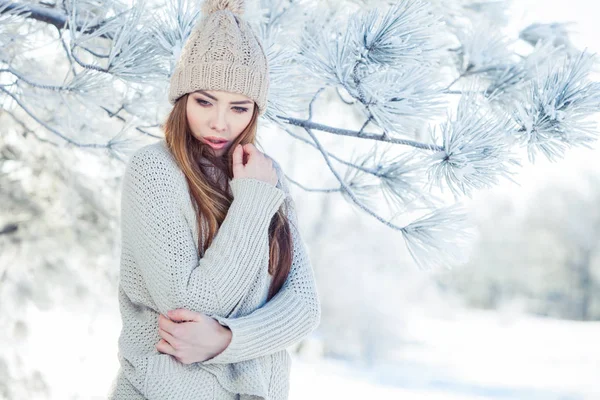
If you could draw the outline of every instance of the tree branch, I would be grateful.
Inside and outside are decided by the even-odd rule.
[[[309,120],[304,120],[277,115],[277,117],[285,121],[291,125],[297,126],[306,129],[312,129],[331,133],[344,136],[349,136],[364,139],[368,139],[410,146],[422,149],[436,151],[444,151],[443,147],[433,144],[422,143],[406,139],[402,139],[392,138],[384,134],[362,133],[355,131],[332,127],[316,123]]]
[[[286,174],[284,173],[286,179],[302,189],[308,192],[321,192],[326,193],[337,192],[341,192],[341,188],[333,188],[329,189],[323,188],[309,188],[292,179]]]
[[[24,111],[33,119],[48,130],[61,138],[69,143],[74,145],[78,147],[95,148],[104,148],[108,147],[107,145],[95,144],[84,144],[78,143],[66,136],[43,121],[38,117],[13,94],[9,91],[0,86],[0,91],[3,92],[13,99],[19,106]]]
[[[49,140],[40,137],[35,131],[31,129],[12,112],[6,109],[2,109],[0,113],[5,113],[10,116],[13,120],[23,128],[22,136],[25,137],[30,134],[34,136],[38,141],[49,144],[56,147],[58,146],[58,144]]]
[[[21,8],[25,9],[28,14],[27,18],[33,19],[53,25],[59,29],[64,29],[67,20],[65,14],[51,9],[34,5],[25,4],[4,0],[0,0],[0,8],[5,12],[9,12]]]
[[[22,9],[28,13],[27,18],[32,19],[52,25],[61,30],[66,28],[67,20],[67,15],[62,12],[48,8],[30,4],[17,3],[6,0],[0,0],[0,9],[5,13],[10,12],[16,9]],[[114,18],[118,17],[118,15],[100,23],[87,28],[83,33],[90,33],[96,31],[106,23]],[[103,34],[99,36],[109,39],[112,39],[111,34]],[[82,31],[81,27],[77,26],[76,31]]]
[[[340,184],[344,192],[347,193],[354,203],[367,213],[375,218],[387,226],[391,228],[405,233],[405,227],[401,227],[392,223],[388,221],[371,210],[362,203],[354,194],[338,173],[333,167],[325,150],[309,127],[304,130],[310,135],[318,149],[323,156],[330,170],[336,178]]]
[[[31,86],[42,89],[56,91],[72,91],[74,88],[67,86],[62,86],[50,85],[34,82],[22,75],[17,71],[9,67],[5,69],[0,69],[0,73],[7,72],[15,76],[17,79],[22,81]]]
[[[331,158],[345,165],[362,171],[378,177],[382,176],[378,171],[360,166],[353,163],[345,160],[327,151],[326,150],[327,155]],[[291,136],[298,140],[302,141],[308,145],[318,149],[316,145],[312,142],[296,134],[286,127],[282,127],[283,130]]]

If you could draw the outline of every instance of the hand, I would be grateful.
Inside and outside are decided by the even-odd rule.
[[[226,349],[231,340],[232,334],[230,330],[214,319],[204,314],[182,309],[168,311],[168,318],[160,313],[158,323],[158,331],[162,339],[156,344],[156,348],[159,352],[171,355],[184,364],[188,364],[205,361],[214,357]]]
[[[238,145],[233,152],[233,172],[234,178],[253,178],[270,183],[275,186],[278,181],[277,173],[274,168],[272,160],[259,151],[253,144],[249,143],[242,145]],[[245,165],[243,155],[247,155],[247,161]]]

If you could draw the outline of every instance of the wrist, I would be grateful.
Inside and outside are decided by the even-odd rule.
[[[226,349],[231,342],[232,337],[232,333],[229,327],[223,326],[222,332],[223,342],[223,350]]]
[[[231,342],[232,334],[231,330],[228,327],[218,324],[219,326],[215,341],[213,341],[213,346],[212,350],[213,352],[207,360],[211,360],[215,358],[220,356],[227,348]]]

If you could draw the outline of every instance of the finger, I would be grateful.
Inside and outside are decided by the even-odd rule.
[[[158,332],[161,337],[162,338],[170,344],[174,344],[176,341],[175,337],[174,337],[169,333],[160,328],[159,327]]]
[[[251,143],[249,143],[244,146],[244,151],[245,151],[247,155],[246,162],[251,162],[249,161],[253,160],[253,162],[260,162],[259,160],[264,157],[263,153],[255,146]]]
[[[244,153],[242,145],[238,144],[235,148],[234,152],[232,154],[232,166],[234,170],[243,166],[243,155]]]
[[[173,322],[168,318],[163,316],[161,319],[159,316],[158,327],[171,334],[172,335],[176,335],[176,331],[178,324],[177,322]]]
[[[193,311],[185,309],[175,309],[177,310],[172,310],[168,312],[168,315],[171,320],[176,321],[182,322],[183,321],[196,321],[198,320],[202,317],[197,313]]]
[[[167,342],[163,339],[161,339],[155,346],[158,351],[162,353],[169,354],[173,356],[177,355],[176,354],[175,349]]]
[[[259,152],[257,148],[251,143],[248,143],[244,145],[244,151],[250,156],[251,156]]]

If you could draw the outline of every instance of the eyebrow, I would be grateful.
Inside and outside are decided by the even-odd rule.
[[[218,101],[218,99],[202,90],[198,90],[193,93],[200,93],[216,101]],[[252,104],[252,101],[248,100],[243,100],[245,101],[238,101],[230,102],[230,104]]]

